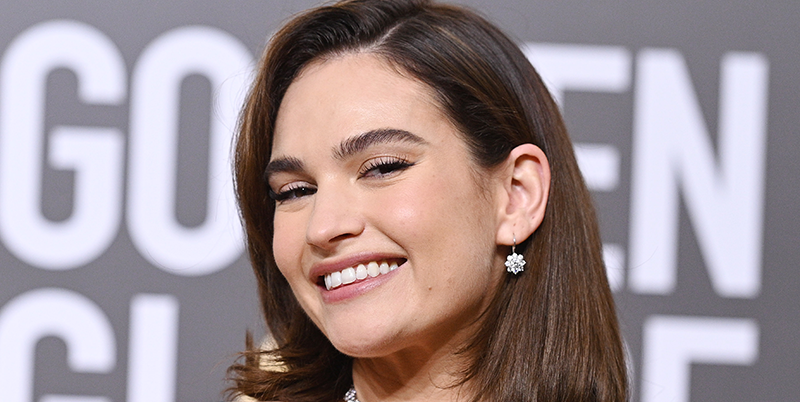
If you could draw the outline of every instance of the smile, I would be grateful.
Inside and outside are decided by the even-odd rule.
[[[346,268],[340,271],[332,272],[324,275],[324,284],[327,290],[330,290],[359,281],[363,280],[369,277],[373,278],[397,269],[398,265],[397,261],[372,261],[366,264],[359,264],[355,266]]]

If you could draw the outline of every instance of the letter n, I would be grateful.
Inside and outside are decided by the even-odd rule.
[[[717,145],[715,150],[693,88],[687,66],[679,52],[667,49],[644,49],[637,57],[633,142],[629,285],[636,293],[669,294],[675,289],[678,244],[679,204],[678,194],[680,190],[713,286],[718,295],[725,297],[754,298],[760,290],[767,104],[768,62],[762,55],[753,53],[727,53],[721,62]]]

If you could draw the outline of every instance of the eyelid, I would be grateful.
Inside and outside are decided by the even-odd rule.
[[[414,163],[409,161],[407,158],[394,155],[382,155],[370,159],[364,162],[358,172],[358,177],[360,178],[367,177],[368,173],[373,170],[382,167],[393,167],[393,170],[383,175],[388,175],[408,168],[414,165]]]
[[[270,199],[275,200],[288,190],[292,190],[289,186],[294,186],[314,188],[317,187],[312,177],[301,168],[297,169],[291,168],[286,170],[280,169],[265,172],[265,180]],[[283,158],[289,160],[297,160],[294,158]],[[302,162],[295,163],[302,165]]]
[[[276,191],[272,189],[272,185],[268,187],[269,198],[279,203],[296,199],[316,193],[316,186],[306,181],[294,181],[283,185]],[[297,192],[301,192],[304,194],[294,194]]]

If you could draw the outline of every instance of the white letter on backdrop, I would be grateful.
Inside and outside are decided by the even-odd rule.
[[[244,244],[234,201],[230,169],[230,149],[232,134],[245,93],[253,58],[244,45],[228,33],[210,27],[183,27],[166,33],[152,42],[142,54],[133,72],[131,109],[129,175],[127,221],[133,242],[141,254],[157,267],[177,275],[194,276],[209,274],[224,268],[240,255]],[[187,228],[179,223],[175,214],[179,102],[182,79],[193,74],[199,74],[209,79],[212,85],[216,116],[211,119],[207,202],[208,212],[204,223],[197,228]]]
[[[575,45],[538,43],[526,43],[520,47],[534,66],[556,101],[559,105],[563,106],[565,91],[622,93],[628,90],[630,86],[631,70],[632,61],[630,52],[624,47],[611,46]]]
[[[567,91],[620,93],[630,90],[632,60],[630,52],[623,47],[532,43],[526,43],[520,47],[537,70],[558,104],[563,108],[564,96]],[[617,148],[607,144],[592,144],[576,143],[576,155],[582,172],[590,189],[596,191],[612,191],[618,186],[620,158]]]
[[[179,304],[176,298],[170,295],[160,295],[140,294],[135,296],[131,303],[129,342],[129,353],[127,402],[174,402],[177,360],[179,315]]]
[[[110,373],[114,368],[116,357],[116,344],[113,330],[106,315],[94,302],[79,294],[68,290],[52,288],[46,288],[30,291],[18,296],[7,303],[0,311],[0,395],[0,400],[4,402],[31,402],[33,398],[35,352],[38,341],[45,337],[56,336],[66,343],[68,364],[73,371],[87,373]],[[106,399],[99,397],[50,395],[42,398],[54,401],[67,399],[84,402],[99,402]]]
[[[632,58],[630,52],[623,47],[607,46],[526,43],[520,47],[538,72],[559,106],[563,109],[565,93],[569,91],[590,92],[623,93],[630,89]],[[575,154],[581,171],[590,190],[595,191],[613,191],[618,187],[621,158],[620,153],[614,145],[597,143],[575,143]],[[621,290],[624,285],[624,247],[615,243],[604,243],[603,248],[609,282],[613,291]]]
[[[126,95],[126,72],[123,59],[115,45],[100,31],[83,23],[72,21],[50,21],[33,26],[18,36],[9,46],[0,65],[0,189],[0,235],[11,252],[25,262],[44,269],[63,270],[85,265],[101,255],[113,240],[118,230],[121,216],[122,169],[124,140],[122,134],[114,128],[78,127],[56,127],[51,134],[48,159],[52,167],[59,169],[71,169],[75,171],[74,207],[71,216],[63,222],[52,222],[41,214],[42,175],[44,143],[44,109],[47,77],[54,69],[67,68],[78,76],[78,95],[82,102],[96,104],[120,104]]]
[[[718,163],[684,60],[676,50],[642,50],[638,57],[634,120],[629,275],[630,288],[639,293],[668,294],[675,288],[678,227],[678,189],[679,185],[715,290],[720,296],[751,298],[758,296],[760,285],[768,71],[768,63],[762,55],[750,53],[730,53],[723,58],[721,65],[719,108]]]
[[[644,325],[643,346],[642,402],[688,402],[690,398],[691,363],[734,365],[752,365],[758,357],[759,327],[753,320],[705,317],[654,316],[647,319]]]

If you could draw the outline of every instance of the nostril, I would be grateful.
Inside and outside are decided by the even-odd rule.
[[[357,236],[357,233],[343,233],[335,237],[330,240],[332,242],[338,241]]]

